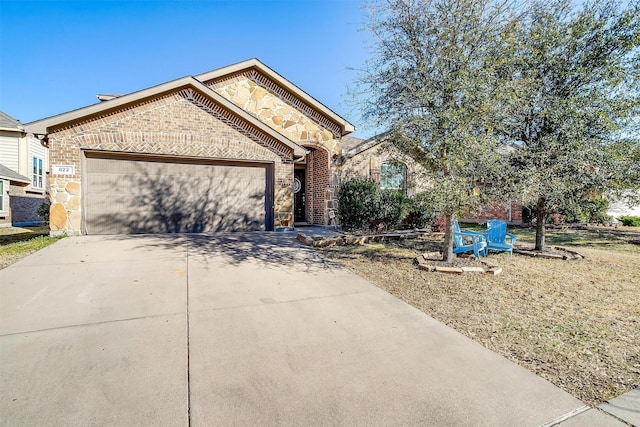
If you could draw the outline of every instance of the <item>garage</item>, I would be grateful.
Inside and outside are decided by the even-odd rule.
[[[83,192],[84,234],[206,233],[225,231],[254,231],[271,229],[273,222],[273,188],[272,165],[268,163],[259,163],[205,160],[159,156],[141,156],[92,152],[84,152]]]

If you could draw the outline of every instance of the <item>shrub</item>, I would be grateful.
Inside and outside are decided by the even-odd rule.
[[[403,216],[402,214],[405,198],[402,192],[395,190],[382,190],[380,193],[380,200],[377,219],[384,224],[384,227],[388,229],[394,228],[398,226]]]
[[[433,221],[441,215],[438,202],[430,192],[420,193],[411,198],[406,198],[402,192],[395,190],[379,190],[377,185],[373,180],[355,178],[344,182],[341,186],[338,195],[338,216],[343,229],[347,231],[370,229],[377,231],[396,228],[401,225],[411,228],[425,228],[432,225]]]
[[[597,196],[587,197],[578,201],[567,201],[555,212],[551,212],[545,222],[554,224],[567,223],[609,223],[610,219],[607,214],[608,205],[608,201],[599,195]],[[522,219],[523,223],[535,223],[537,210],[535,204],[522,206]]]
[[[607,215],[608,201],[601,196],[597,195],[598,196],[587,197],[576,202],[568,202],[559,209],[559,213],[564,217],[566,223],[606,223],[610,221]]]
[[[638,216],[621,216],[619,219],[622,223],[624,226],[639,227],[640,227],[640,217]]]
[[[405,206],[407,213],[403,221],[404,224],[411,228],[425,228],[431,225],[433,221],[439,214],[438,210],[429,193],[424,192],[418,194],[412,198],[406,199]]]
[[[372,180],[357,178],[345,181],[341,186],[338,195],[338,214],[340,222],[343,228],[348,231],[353,230],[359,230],[369,227],[372,220],[376,219],[378,215],[380,203],[380,193],[376,183]]]
[[[435,218],[432,222],[432,231],[437,232],[445,232],[446,230],[446,218],[445,216],[441,216],[437,218]]]
[[[39,207],[36,212],[45,222],[48,222],[49,220],[50,204],[47,202],[43,202]]]
[[[611,217],[606,213],[609,207],[609,203],[605,198],[598,196],[600,197],[589,199],[583,208],[589,213],[589,222],[594,223],[599,223],[603,224],[611,222]]]

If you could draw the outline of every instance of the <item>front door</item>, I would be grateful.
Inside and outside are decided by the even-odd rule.
[[[305,187],[306,189],[305,180],[305,169],[294,169],[294,222],[306,222],[306,206]]]

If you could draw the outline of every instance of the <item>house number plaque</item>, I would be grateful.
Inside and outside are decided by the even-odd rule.
[[[52,168],[52,174],[55,175],[75,175],[75,166],[73,165],[53,165]]]

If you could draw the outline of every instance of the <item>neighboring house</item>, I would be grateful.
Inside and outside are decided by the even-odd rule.
[[[93,234],[204,232],[223,230],[288,230],[297,222],[328,225],[332,216],[339,180],[338,168],[341,154],[341,138],[356,129],[350,123],[256,59],[246,61],[196,76],[185,77],[125,95],[100,97],[103,102],[24,125],[26,129],[48,143],[51,164],[49,187],[51,201],[50,222],[52,233]]]
[[[0,226],[6,226],[13,225],[17,226],[38,223],[44,221],[37,213],[38,208],[45,202],[46,184],[46,173],[48,169],[47,149],[38,139],[26,132],[22,124],[17,120],[0,111]]]
[[[425,178],[426,174],[424,168],[408,155],[402,153],[386,140],[383,134],[365,140],[348,136],[343,138],[342,142],[343,150],[341,176],[343,180],[356,177],[368,178],[378,183],[381,189],[401,190],[405,195],[410,197],[419,192],[427,191],[429,187]]]

